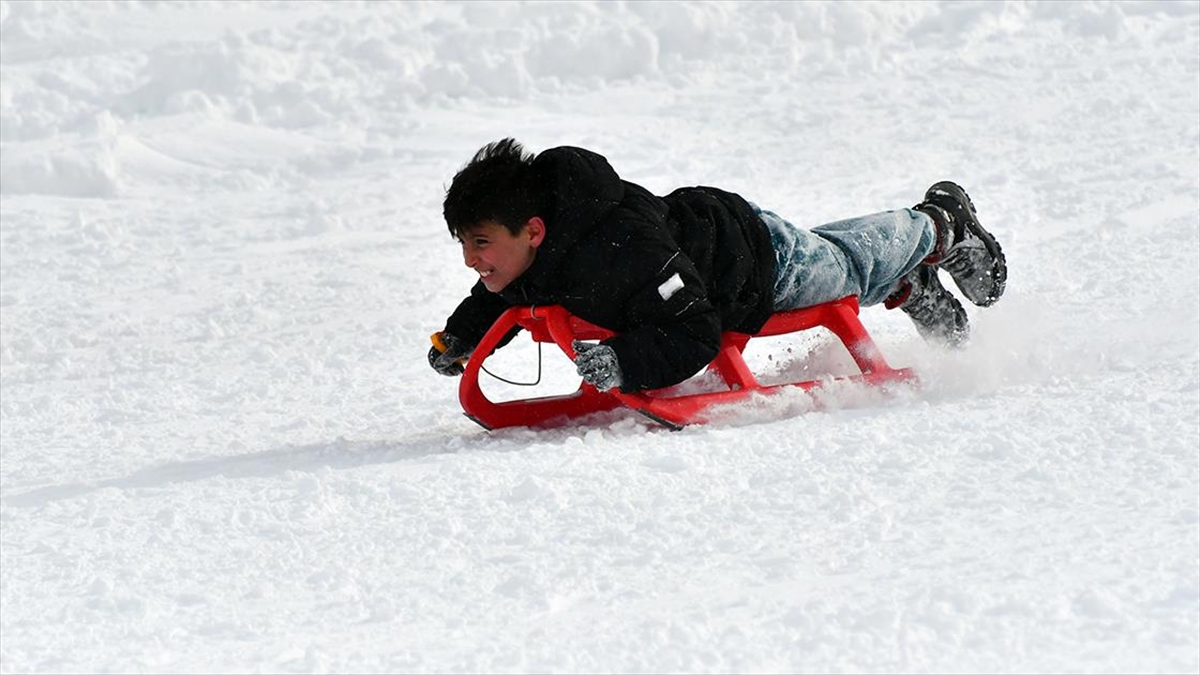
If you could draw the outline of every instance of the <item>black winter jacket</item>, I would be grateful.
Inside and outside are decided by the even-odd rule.
[[[604,342],[615,350],[623,378],[623,392],[663,387],[682,382],[708,364],[717,354],[722,330],[756,333],[771,314],[776,261],[766,227],[745,200],[735,194],[708,187],[681,188],[660,199],[636,184],[621,180],[603,156],[582,148],[560,147],[541,152],[533,165],[548,187],[549,202],[543,216],[547,233],[530,268],[496,295],[478,282],[448,320],[445,331],[475,345],[504,310],[513,305],[562,305],[574,315],[618,333]]]

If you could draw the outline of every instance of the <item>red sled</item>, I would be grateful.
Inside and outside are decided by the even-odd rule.
[[[479,387],[479,376],[483,362],[516,324],[528,330],[534,341],[555,344],[570,358],[574,360],[573,340],[600,340],[613,336],[614,332],[584,321],[559,306],[534,307],[520,306],[507,309],[486,333],[465,366],[458,393],[465,415],[488,430],[516,426],[537,426],[621,407],[630,408],[673,430],[704,421],[711,407],[743,401],[752,395],[790,387],[812,390],[834,382],[856,382],[871,386],[913,382],[917,379],[910,368],[891,368],[858,318],[858,300],[853,296],[803,309],[775,313],[757,334],[724,332],[718,354],[707,369],[718,374],[728,388],[720,391],[672,395],[670,389],[623,393],[616,389],[603,392],[583,381],[577,391],[568,394],[497,402],[488,398]],[[750,338],[781,335],[810,329],[824,326],[841,340],[861,373],[799,382],[765,385],[758,381],[742,357]]]

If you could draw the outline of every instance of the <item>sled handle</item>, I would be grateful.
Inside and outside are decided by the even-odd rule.
[[[588,413],[609,410],[622,404],[621,400],[583,382],[578,390],[570,394],[530,399],[496,402],[488,398],[479,385],[479,375],[483,363],[496,348],[500,341],[517,325],[529,330],[534,339],[539,342],[552,341],[573,358],[571,323],[572,316],[560,307],[554,306],[541,308],[517,306],[506,310],[485,334],[467,362],[459,384],[459,399],[466,416],[487,429],[515,426],[533,426],[558,417],[571,418]],[[580,322],[589,337],[603,330],[584,322]]]

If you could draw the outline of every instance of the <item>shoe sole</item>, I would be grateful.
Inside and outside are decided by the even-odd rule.
[[[933,184],[925,195],[941,194],[967,204],[970,217],[965,227],[984,243],[985,248],[994,261],[992,272],[993,285],[990,293],[982,298],[974,298],[957,278],[953,280],[966,298],[978,306],[985,307],[994,304],[1002,295],[1006,287],[1007,269],[1005,257],[999,244],[993,235],[984,228],[978,220],[973,203],[964,189],[956,184],[948,181]]]

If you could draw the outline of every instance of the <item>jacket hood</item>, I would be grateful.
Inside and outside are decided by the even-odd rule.
[[[531,271],[538,272],[556,269],[565,253],[598,224],[624,198],[625,188],[619,176],[603,156],[581,148],[565,146],[547,150],[538,155],[534,161],[534,166],[546,187],[546,212],[543,216],[547,223],[547,234],[539,250]]]

